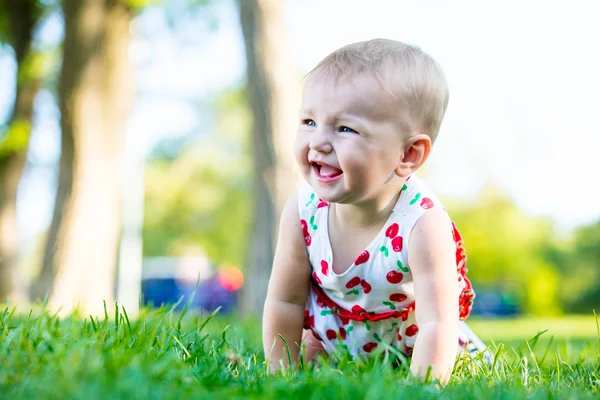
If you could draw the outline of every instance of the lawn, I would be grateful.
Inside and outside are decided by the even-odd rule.
[[[390,360],[379,358],[360,363],[342,357],[292,373],[288,372],[273,376],[267,375],[260,345],[260,328],[256,322],[235,317],[198,315],[166,309],[144,310],[137,320],[130,320],[122,309],[112,309],[102,318],[73,317],[61,320],[44,312],[19,314],[8,308],[0,311],[0,398],[21,399],[104,399],[261,398],[293,398],[312,399],[335,398],[361,399],[402,398],[510,399],[519,398],[597,398],[600,394],[600,364],[598,360],[596,324],[594,317],[567,317],[559,319],[472,320],[471,326],[487,343],[496,342],[494,368],[466,363],[457,368],[450,384],[441,390],[433,383],[422,384],[414,381],[404,369],[392,369]],[[537,339],[529,340],[545,329],[550,330]]]

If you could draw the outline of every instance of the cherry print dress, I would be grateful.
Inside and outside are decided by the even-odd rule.
[[[408,260],[408,244],[411,232],[420,217],[429,209],[443,207],[433,192],[422,180],[413,175],[407,181],[392,212],[381,231],[356,259],[346,272],[337,275],[332,268],[332,252],[328,231],[328,220],[329,204],[321,200],[307,183],[303,182],[298,189],[299,214],[312,270],[311,288],[304,314],[304,328],[312,330],[315,337],[322,341],[324,349],[329,353],[334,352],[337,346],[346,347],[352,356],[363,356],[376,350],[392,346],[407,356],[411,355],[419,331],[414,312],[415,307],[414,284]],[[453,223],[448,229],[452,231],[456,244],[457,280],[457,292],[460,309],[460,321],[466,319],[470,312],[474,297],[472,286],[466,277],[465,254],[462,245],[462,238]],[[458,349],[467,349],[472,352],[486,348],[462,322]]]

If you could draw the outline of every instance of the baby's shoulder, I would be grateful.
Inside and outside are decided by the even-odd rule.
[[[431,208],[444,208],[438,197],[431,187],[421,178],[413,174],[407,180],[404,185],[397,205],[394,210],[396,212],[401,211],[405,214],[410,213],[416,215],[421,215]]]

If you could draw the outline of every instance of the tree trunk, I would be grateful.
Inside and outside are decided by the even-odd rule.
[[[0,145],[0,301],[4,302],[7,296],[12,297],[15,293],[15,274],[17,269],[18,257],[18,235],[16,215],[16,199],[18,186],[25,163],[33,115],[33,103],[38,90],[39,77],[32,75],[26,65],[33,56],[31,49],[33,30],[39,16],[39,11],[34,0],[9,0],[4,3],[4,10],[7,14],[9,27],[9,42],[14,51],[17,66],[16,93],[13,111],[8,123],[8,134]]]
[[[131,93],[130,64],[128,60],[129,26],[133,14],[123,0],[64,0],[65,38],[59,98],[61,112],[62,144],[56,205],[44,257],[42,271],[35,287],[36,295],[42,296],[51,289],[50,306],[54,308],[61,307],[65,313],[77,305],[81,311],[97,313],[102,310],[102,301],[112,302],[114,298],[114,285],[120,222],[122,159],[123,155],[123,134],[128,113]]]
[[[11,298],[15,289],[15,273],[18,259],[17,256],[18,247],[17,238],[18,234],[16,216],[16,196],[18,184],[21,176],[25,160],[25,156],[21,154],[13,154],[0,162],[0,268],[0,301],[5,302],[7,297]]]
[[[253,116],[252,145],[254,168],[254,217],[246,272],[247,280],[244,288],[240,305],[243,312],[261,316],[273,259],[278,218],[283,206],[295,187],[297,174],[294,168],[292,145],[297,123],[297,113],[299,101],[296,78],[286,51],[285,36],[283,24],[283,2],[279,0],[239,0],[240,17],[245,43],[247,63],[248,99]]]

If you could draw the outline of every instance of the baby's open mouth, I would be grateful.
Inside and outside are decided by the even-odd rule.
[[[314,162],[311,163],[314,172],[318,179],[324,181],[329,182],[334,180],[342,175],[343,171],[335,167],[325,164],[321,164]]]

